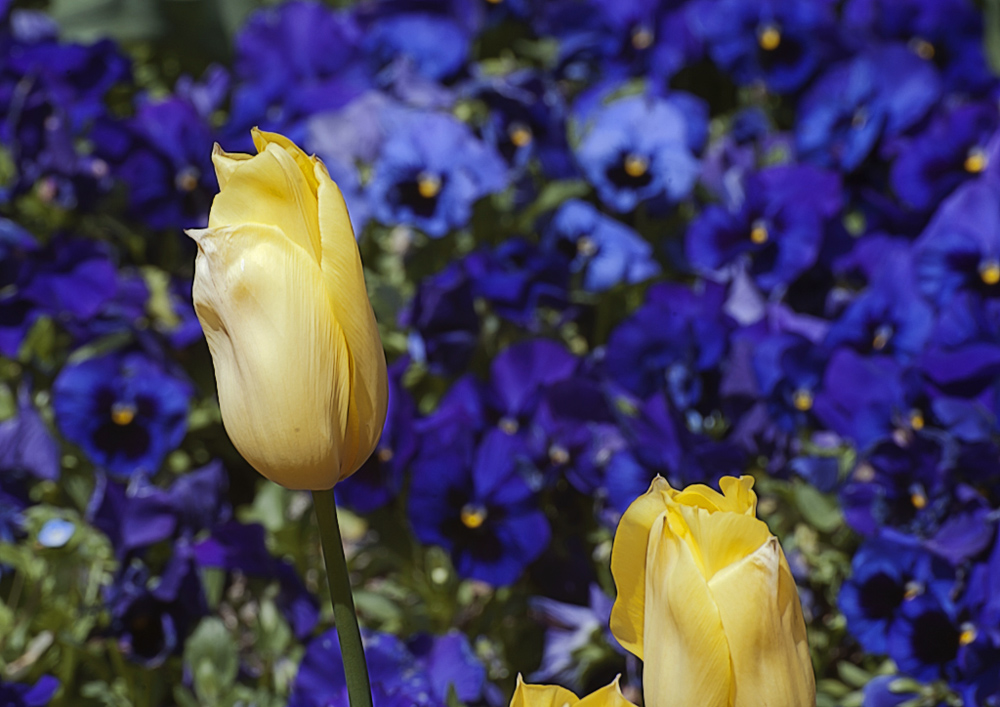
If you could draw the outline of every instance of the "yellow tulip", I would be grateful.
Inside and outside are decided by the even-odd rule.
[[[636,707],[624,697],[619,686],[619,677],[607,686],[599,689],[581,699],[568,689],[555,685],[525,684],[519,674],[516,687],[509,707]]]
[[[214,199],[207,229],[187,231],[199,246],[192,297],[213,358],[224,426],[238,451],[263,475],[290,489],[326,490],[358,469],[377,445],[386,415],[387,378],[384,354],[365,286],[359,252],[341,192],[319,159],[308,155],[282,135],[253,130],[258,155],[228,154],[216,146],[213,159],[221,191]]]
[[[661,477],[654,480],[649,490],[629,507],[621,521],[612,547],[611,569],[619,592],[611,614],[611,631],[622,645],[644,661],[644,704],[648,707],[802,707],[815,705],[815,680],[808,650],[805,626],[794,581],[778,541],[755,515],[756,505],[752,476],[726,477],[719,481],[723,494],[700,484],[676,491]]]

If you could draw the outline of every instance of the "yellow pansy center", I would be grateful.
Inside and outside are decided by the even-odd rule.
[[[629,176],[635,178],[642,177],[648,171],[648,160],[642,156],[630,153],[625,157],[623,165],[625,173]]]
[[[927,503],[927,498],[922,489],[916,489],[911,492],[910,500],[915,509],[920,510],[926,507]]]
[[[498,426],[505,434],[512,435],[518,431],[519,427],[517,420],[511,417],[505,416],[498,421]]]
[[[436,174],[428,172],[421,172],[417,178],[417,185],[420,196],[426,199],[430,199],[435,197],[439,194],[441,187],[441,178]]]
[[[580,255],[587,257],[594,255],[597,251],[597,247],[592,238],[588,236],[581,236],[577,241],[577,250]]]
[[[910,412],[909,421],[911,428],[918,431],[924,428],[925,421],[921,411],[917,409],[915,409]]]
[[[803,412],[810,410],[813,404],[813,395],[810,390],[803,388],[799,388],[793,393],[792,402],[796,409]]]
[[[924,586],[919,582],[910,580],[912,581],[907,582],[905,586],[904,597],[905,600],[911,600],[923,594],[924,590]]]
[[[935,55],[935,48],[933,44],[923,38],[915,37],[909,43],[911,49],[921,58],[927,60],[933,59]]]
[[[553,445],[549,450],[549,457],[551,462],[556,465],[564,465],[569,461],[570,457],[569,452],[561,446],[557,445]]]
[[[393,459],[394,453],[392,449],[387,447],[383,447],[378,450],[377,455],[378,460],[383,463],[387,463]]]
[[[979,274],[983,283],[990,286],[995,285],[1000,281],[1000,262],[994,258],[983,260],[979,267]]]
[[[190,192],[197,188],[198,184],[199,172],[196,168],[188,167],[178,172],[175,178],[175,184],[179,191]]]
[[[653,42],[654,38],[654,34],[649,28],[643,25],[639,25],[633,29],[631,36],[631,41],[633,48],[640,51],[648,48]]]
[[[463,506],[460,515],[463,525],[470,529],[476,529],[482,526],[488,515],[486,508],[481,505],[469,503]]]
[[[523,147],[527,145],[532,141],[533,137],[532,133],[529,127],[522,123],[518,122],[513,122],[508,129],[508,134],[512,144],[518,147]]]
[[[981,148],[977,146],[971,148],[968,152],[964,164],[964,169],[971,174],[977,174],[983,171],[987,165],[987,157],[985,151]]]
[[[779,47],[782,39],[780,29],[774,24],[769,23],[761,26],[758,30],[758,43],[762,50],[769,51],[773,51]]]
[[[760,245],[766,243],[769,239],[769,232],[766,224],[762,219],[758,219],[753,222],[750,234],[750,238],[753,243]]]
[[[961,645],[968,645],[974,642],[978,636],[977,628],[970,623],[967,622],[962,624],[961,628],[961,632],[959,636],[959,641]]]
[[[887,324],[883,324],[878,327],[873,335],[872,346],[876,351],[882,351],[888,344],[894,332],[893,327]]]
[[[136,412],[135,406],[129,403],[115,402],[111,409],[111,419],[116,425],[123,426],[129,425],[134,419]]]

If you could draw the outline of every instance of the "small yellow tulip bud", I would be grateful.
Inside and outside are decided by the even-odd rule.
[[[611,614],[611,630],[622,646],[643,660],[644,702],[647,707],[746,707],[768,705],[795,707],[815,704],[815,683],[801,607],[791,572],[777,539],[757,517],[752,476],[725,477],[719,481],[723,494],[700,484],[676,491],[661,477],[654,480],[648,492],[635,501],[622,517],[614,541],[610,568],[619,592]]]
[[[375,449],[385,420],[388,394],[385,358],[372,308],[367,296],[359,253],[342,195],[319,158],[307,155],[284,136],[253,130],[258,155],[228,154],[216,146],[213,159],[221,190],[213,202],[207,229],[187,231],[199,245],[192,297],[213,358],[224,426],[240,454],[263,475],[290,489],[324,490],[356,471]]]

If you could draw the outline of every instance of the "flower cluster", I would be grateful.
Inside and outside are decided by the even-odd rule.
[[[13,704],[78,703],[347,705],[328,616],[321,614],[320,558],[304,495],[261,483],[224,436],[208,350],[190,299],[196,246],[180,230],[206,228],[217,190],[212,143],[231,154],[252,151],[251,128],[280,133],[322,160],[348,205],[389,366],[386,428],[369,461],[335,488],[339,502],[354,512],[344,524],[379,704],[504,705],[519,672],[587,695],[622,672],[621,691],[635,697],[638,664],[607,631],[615,585],[606,569],[621,516],[659,475],[676,488],[753,474],[772,532],[783,540],[813,645],[819,704],[891,704],[911,698],[981,707],[1000,703],[1000,87],[988,64],[981,4],[968,0],[367,0],[337,9],[318,0],[261,3],[233,36],[231,65],[178,65],[176,55],[214,55],[133,43],[65,41],[71,23],[0,0],[0,695]],[[275,370],[261,401],[283,390],[283,371]]]

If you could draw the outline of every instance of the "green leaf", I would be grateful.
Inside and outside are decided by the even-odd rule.
[[[111,37],[120,41],[133,42],[152,40],[161,36],[166,29],[162,13],[162,2],[155,0],[50,0],[49,12],[60,26],[62,35],[67,40],[89,42],[106,37]]]
[[[806,521],[822,532],[831,532],[842,525],[843,519],[841,511],[835,498],[826,496],[810,485],[803,483],[796,483],[793,492],[793,497],[796,505]]]
[[[238,649],[233,638],[221,620],[215,617],[207,617],[202,621],[188,640],[184,652],[184,660],[193,675],[195,692],[202,704],[219,704],[221,696],[229,692],[235,682],[239,665]]]
[[[984,9],[984,52],[991,70],[995,74],[1000,74],[1000,0],[985,0]]]

